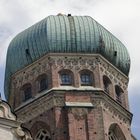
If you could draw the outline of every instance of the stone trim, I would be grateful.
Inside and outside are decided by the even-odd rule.
[[[65,106],[72,107],[93,107],[93,104],[88,102],[65,102]]]
[[[65,93],[66,95],[68,91],[64,89],[65,90],[53,90],[51,91],[47,94],[45,94],[27,105],[23,106],[22,107],[15,110],[19,120],[23,122],[26,122],[36,117],[46,111],[56,106],[61,107],[67,106],[65,104]],[[132,116],[132,114],[122,106],[109,96],[103,91],[99,90],[101,91],[89,90],[83,93],[83,90],[78,90],[80,91],[73,91],[73,93],[71,94],[80,95],[85,94],[91,98],[91,102],[95,108],[97,107],[101,107],[106,109],[111,112],[113,112],[114,115],[119,117],[122,120],[131,124]]]
[[[2,118],[10,120],[16,120],[16,118],[15,114],[12,113],[11,110],[10,106],[8,104],[8,102],[7,104],[4,100],[3,102],[0,98],[0,118]]]

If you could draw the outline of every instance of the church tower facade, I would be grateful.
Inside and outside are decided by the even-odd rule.
[[[72,16],[69,14],[68,16],[60,14],[56,16],[50,16],[17,35],[10,44],[7,55],[7,59],[5,81],[5,93],[9,103],[15,112],[19,121],[23,121],[23,126],[29,130],[35,140],[136,140],[131,133],[131,125],[132,115],[129,111],[128,97],[128,93],[127,89],[129,80],[128,76],[130,65],[130,60],[129,55],[124,45],[101,25],[90,17],[86,16]]]

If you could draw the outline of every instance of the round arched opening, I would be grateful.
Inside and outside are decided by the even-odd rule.
[[[108,132],[108,140],[126,140],[126,139],[121,129],[118,124],[114,123],[115,124],[111,124],[111,125]]]

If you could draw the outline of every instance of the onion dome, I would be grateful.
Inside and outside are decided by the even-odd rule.
[[[121,71],[126,75],[128,75],[130,66],[130,58],[128,52],[126,48],[119,40],[96,21],[92,18],[88,16],[72,16],[69,14],[68,16],[60,14],[56,16],[50,16],[46,18],[25,30],[17,35],[11,42],[8,48],[7,57],[6,67],[5,80],[5,93],[8,98],[8,92],[10,77],[13,74],[17,71],[27,66],[48,53],[77,53],[96,54],[100,54]]]

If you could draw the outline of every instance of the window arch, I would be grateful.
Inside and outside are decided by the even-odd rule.
[[[63,85],[73,85],[73,80],[74,82],[73,75],[72,71],[68,70],[62,70],[59,72],[60,80],[60,84]]]
[[[123,90],[119,87],[121,86],[116,85],[115,88],[116,97],[116,101],[119,101],[117,102],[122,103],[122,98]]]
[[[51,140],[51,138],[49,132],[46,130],[43,129],[39,130],[35,138],[35,140]]]
[[[123,140],[127,140],[126,139],[121,129],[118,124],[114,123],[115,124],[111,124],[111,125],[108,132],[108,140],[121,140],[119,139]]]
[[[46,122],[41,120],[42,121],[37,121],[33,123],[32,127],[30,129],[31,135],[32,135],[34,140],[51,140],[51,132],[50,127]]]
[[[32,87],[30,83],[26,84],[22,87],[22,101],[24,102],[30,99],[31,97],[32,99]]]
[[[103,78],[104,91],[109,94],[110,94],[110,93],[112,90],[112,84],[110,80],[107,76],[104,75]]]
[[[109,135],[108,133],[109,137],[109,140],[118,140],[117,136],[115,135],[114,131],[110,130]]]
[[[41,74],[43,75],[38,76],[37,80],[37,84],[38,92],[44,91],[44,90],[48,89],[48,82],[47,75],[45,74]]]
[[[93,75],[93,73],[91,71],[87,70],[84,70],[80,71],[80,82],[82,86],[92,86],[94,83],[93,78],[94,80]]]

